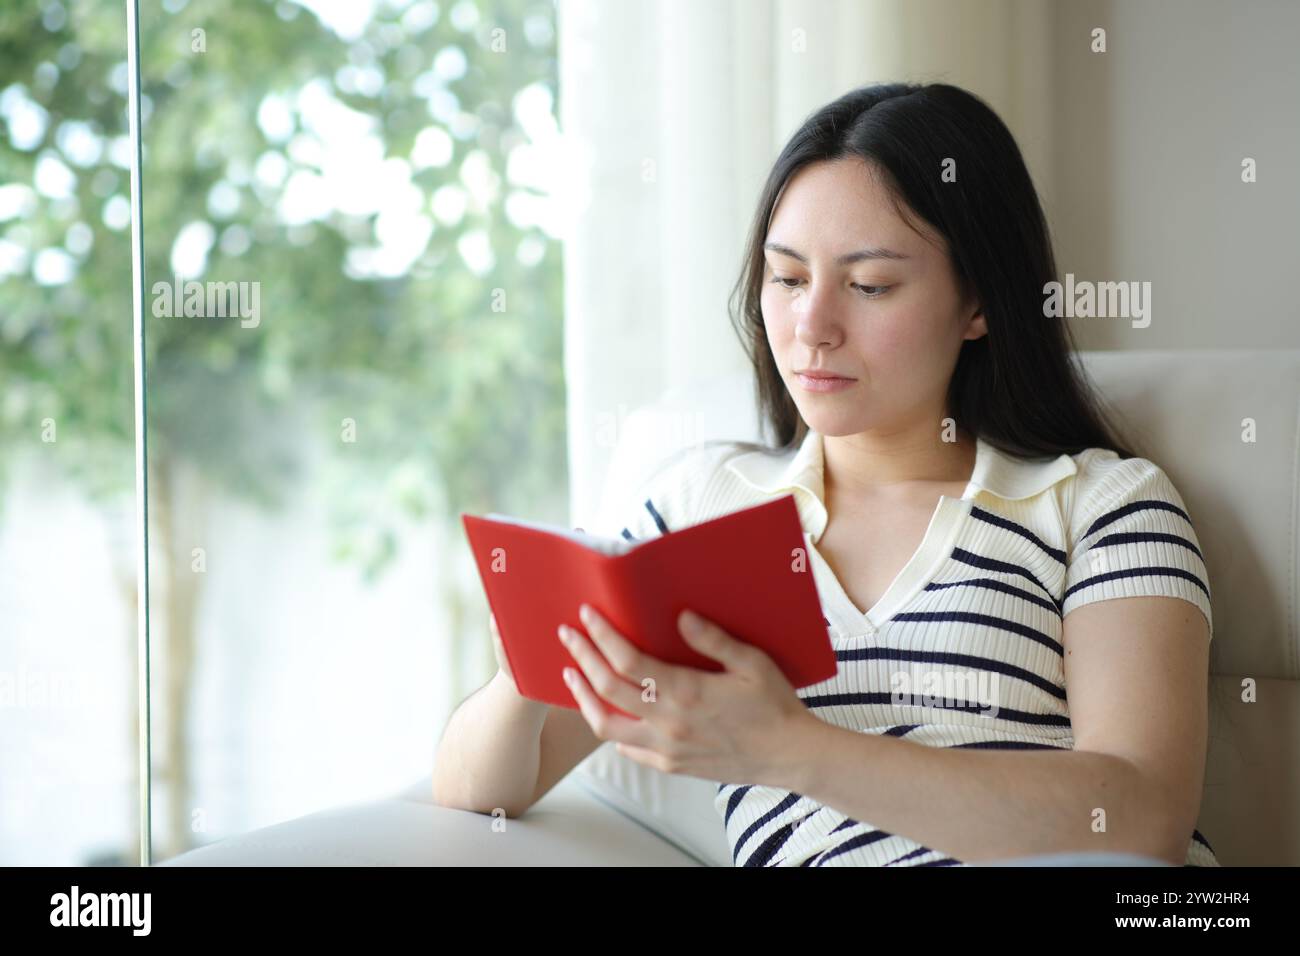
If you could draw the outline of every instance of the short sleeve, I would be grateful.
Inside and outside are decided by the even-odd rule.
[[[679,495],[674,493],[669,480],[672,469],[662,464],[649,476],[627,487],[610,487],[606,489],[595,527],[586,530],[608,537],[620,537],[632,541],[645,540],[675,530],[678,509],[676,500]],[[670,525],[666,513],[672,516],[674,523]]]
[[[734,450],[724,443],[714,441],[687,447],[660,461],[640,480],[621,485],[607,486],[604,490],[595,526],[586,530],[602,535],[641,541],[682,529],[712,516],[720,464]]]
[[[1190,516],[1178,491],[1163,470],[1145,458],[1120,459],[1113,452],[1089,459],[1081,472],[1071,520],[1071,541],[1062,611],[1063,616],[1079,606],[1108,599],[1138,596],[1168,596],[1184,599],[1200,608],[1212,636],[1211,592],[1204,557]]]

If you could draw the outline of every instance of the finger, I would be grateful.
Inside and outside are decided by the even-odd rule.
[[[577,668],[565,667],[564,678],[579,706],[580,711],[596,737],[602,740],[630,743],[639,747],[650,742],[650,729],[645,721],[632,719],[613,713],[608,709]]]
[[[598,695],[628,713],[643,717],[650,705],[642,700],[639,685],[634,685],[612,669],[602,654],[590,640],[575,629],[562,624],[558,629],[558,636],[590,685]]]
[[[691,647],[703,655],[718,661],[728,670],[753,671],[760,665],[760,657],[765,656],[754,647],[736,639],[715,623],[686,608],[679,614],[677,622],[682,636]]]
[[[608,662],[614,671],[636,686],[641,687],[647,678],[651,679],[656,689],[656,699],[660,693],[671,699],[674,686],[694,678],[696,671],[665,662],[641,651],[617,630],[611,622],[590,605],[583,603],[579,609],[579,615],[587,629],[590,639]]]

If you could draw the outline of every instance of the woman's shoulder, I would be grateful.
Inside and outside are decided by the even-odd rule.
[[[661,460],[642,485],[644,492],[662,499],[667,507],[675,512],[679,526],[697,523],[727,512],[738,505],[736,475],[727,465],[747,454],[763,450],[761,446],[749,442],[723,439],[713,439],[695,443],[679,449]]]
[[[1157,500],[1182,509],[1182,498],[1169,474],[1152,459],[1140,456],[1122,457],[1113,449],[1093,446],[1071,456],[1076,466],[1073,494],[1076,516],[1081,510],[1085,516],[1101,508],[1118,508],[1139,501]]]
[[[1076,487],[1069,520],[1068,563],[1063,613],[1093,601],[1143,595],[1180,597],[1194,604],[1203,612],[1212,635],[1213,628],[1209,574],[1192,516],[1172,479],[1159,464],[1143,456],[1124,458],[1112,450],[1093,448],[1074,456],[1078,469]]]
[[[698,483],[716,478],[723,473],[725,464],[738,456],[755,451],[763,451],[763,447],[751,442],[727,439],[711,439],[700,441],[684,446],[661,458],[651,473],[648,481],[684,480]]]
[[[731,510],[735,503],[726,463],[756,447],[747,442],[722,439],[710,439],[689,444],[659,456],[653,465],[640,476],[620,487],[608,489],[606,509],[601,524],[617,533],[627,529],[638,539],[649,533],[664,533],[698,523]]]

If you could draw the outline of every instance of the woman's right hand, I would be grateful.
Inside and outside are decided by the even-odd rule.
[[[518,688],[513,677],[494,615],[490,613],[490,628],[496,657],[500,671],[508,682],[511,689],[518,695]]]

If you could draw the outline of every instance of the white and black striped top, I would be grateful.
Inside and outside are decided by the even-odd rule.
[[[1074,747],[1066,694],[1062,637],[1064,615],[1086,603],[1129,596],[1162,595],[1182,598],[1198,606],[1212,628],[1208,577],[1195,532],[1178,492],[1162,470],[1146,458],[1121,459],[1111,450],[1093,449],[1047,461],[1014,458],[979,438],[973,476],[961,499],[941,497],[918,549],[873,608],[864,612],[853,604],[816,547],[828,520],[823,498],[823,436],[812,430],[797,449],[778,454],[720,442],[697,444],[664,464],[617,510],[610,525],[634,540],[669,532],[786,494],[794,494],[839,669],[835,677],[797,692],[818,717],[841,727],[942,747],[1036,749]],[[720,782],[715,800],[737,866],[951,866],[963,862],[855,819],[797,793],[739,782]],[[1186,865],[1219,866],[1207,840],[1196,830],[1189,837]]]

